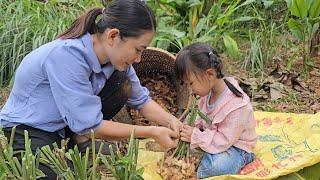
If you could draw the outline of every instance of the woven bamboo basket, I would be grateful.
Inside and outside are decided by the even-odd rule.
[[[177,93],[176,101],[179,114],[181,114],[186,107],[187,107],[188,99],[189,92],[185,85],[182,84],[181,81],[176,78],[174,67],[175,56],[172,54],[162,49],[150,47],[143,51],[140,62],[136,64],[133,64],[133,66],[139,79],[153,75],[158,74],[165,75],[175,89]],[[115,121],[126,123],[132,123],[132,119],[128,112],[128,108],[124,107],[114,118]]]

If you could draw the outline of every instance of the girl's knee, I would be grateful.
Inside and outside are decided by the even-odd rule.
[[[240,170],[242,167],[241,158],[235,157],[234,155],[230,154],[231,153],[227,151],[222,153],[216,154],[210,154],[206,153],[203,158],[199,165],[197,172],[198,179],[199,178],[203,178],[228,174],[237,174]]]
[[[222,175],[231,174],[233,175],[238,173],[240,171],[241,167],[239,166],[235,166],[231,164],[222,164],[211,167],[209,167],[203,168],[205,167],[200,168],[200,165],[197,171],[197,177],[200,178],[205,178],[214,176],[218,176]]]

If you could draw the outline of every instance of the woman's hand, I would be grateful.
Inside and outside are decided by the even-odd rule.
[[[178,141],[179,135],[178,135],[172,130],[168,128],[164,127],[154,127],[152,138],[163,147],[167,149],[170,149],[176,146]]]
[[[185,124],[181,127],[180,132],[180,139],[183,141],[188,142],[190,143],[191,141],[191,137],[194,127],[192,127],[188,125]]]
[[[176,118],[175,117],[170,121],[169,125],[169,129],[170,128],[177,134],[175,135],[179,137],[180,126],[181,127],[183,125],[182,122],[181,122]]]

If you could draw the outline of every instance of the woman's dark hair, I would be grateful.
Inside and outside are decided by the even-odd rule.
[[[222,72],[222,63],[218,54],[209,44],[203,43],[194,43],[190,45],[181,50],[178,54],[175,63],[175,68],[176,74],[178,79],[186,79],[189,73],[192,72],[198,77],[208,69],[210,68],[214,68],[216,70],[217,78],[222,79],[224,76]],[[238,97],[243,97],[243,94],[233,85],[226,79],[224,79],[224,81],[233,94]]]
[[[64,32],[58,36],[58,38],[65,39],[73,39],[78,38],[88,32],[91,34],[99,33],[103,33],[107,28],[115,28],[119,29],[121,38],[126,37],[137,37],[144,33],[145,31],[149,30],[156,31],[156,22],[154,14],[144,1],[140,0],[112,0],[106,8],[94,8],[90,10],[78,18],[72,23],[71,27]],[[98,18],[99,14],[101,17]]]

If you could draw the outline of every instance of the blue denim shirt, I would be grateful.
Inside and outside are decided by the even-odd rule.
[[[7,101],[0,113],[0,125],[4,127],[11,127],[15,125],[23,124],[50,132],[54,132],[60,130],[68,125],[72,131],[78,134],[83,134],[87,133],[92,129],[97,128],[103,119],[101,108],[101,101],[97,94],[101,91],[104,86],[106,81],[116,69],[110,64],[108,64],[102,68],[94,51],[91,35],[88,33],[77,39],[56,40],[42,46],[28,54],[22,61],[16,72],[13,88]],[[140,85],[140,82],[132,66],[126,70],[127,75],[130,79],[132,84],[132,96],[127,100],[127,105],[139,109],[150,99],[148,90]]]

